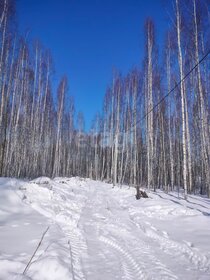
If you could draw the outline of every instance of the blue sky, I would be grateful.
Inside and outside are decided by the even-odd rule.
[[[156,26],[156,37],[158,37],[158,43],[162,42],[167,25],[167,7],[166,3],[172,1],[156,0],[67,0],[17,0],[17,15],[20,33],[24,34],[29,30],[30,32],[29,39],[39,39],[45,47],[51,50],[52,55],[55,67],[55,81],[57,84],[64,73],[68,76],[70,94],[74,96],[76,109],[78,111],[83,111],[85,117],[86,129],[90,128],[91,122],[96,112],[101,112],[104,93],[111,80],[113,69],[119,69],[122,74],[126,74],[133,66],[141,65],[144,54],[144,24],[145,20],[148,16],[153,18]]]

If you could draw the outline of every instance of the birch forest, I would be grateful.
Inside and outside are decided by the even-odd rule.
[[[69,95],[71,85],[66,76],[62,77],[56,91],[53,82],[53,61],[49,50],[45,49],[40,42],[28,43],[27,36],[22,36],[18,33],[14,19],[15,9],[15,1],[7,0],[0,0],[0,176],[11,177],[32,178],[40,176],[77,176],[110,182],[115,186],[125,184],[136,187],[140,186],[152,189],[160,188],[166,191],[183,188],[186,197],[188,193],[197,193],[210,195],[210,61],[210,6],[208,0],[173,0],[173,14],[170,14],[168,21],[170,25],[160,48],[156,38],[156,28],[152,19],[148,17],[144,27],[145,39],[141,44],[144,48],[144,60],[136,62],[136,68],[131,70],[126,76],[121,76],[120,69],[115,71],[105,94],[102,108],[98,108],[98,112],[93,120],[91,131],[85,131],[85,121],[82,112],[77,112],[74,103],[74,98]]]

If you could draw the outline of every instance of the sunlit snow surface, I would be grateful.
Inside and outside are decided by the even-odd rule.
[[[135,200],[135,190],[126,186],[112,188],[112,185],[86,179],[74,178],[56,178],[52,180],[44,176],[31,181],[32,182],[6,178],[0,178],[0,280],[15,279],[54,280],[77,280],[86,279],[90,280],[141,279],[191,279],[210,279],[210,200],[197,196],[189,196],[188,202],[178,197],[176,193],[166,194],[160,191],[156,193],[150,192],[148,199]],[[49,229],[24,276],[23,271],[37,247],[42,236],[49,225]]]

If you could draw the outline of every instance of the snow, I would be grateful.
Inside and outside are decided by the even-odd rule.
[[[148,199],[135,200],[135,190],[126,186],[112,188],[110,184],[79,178],[56,178],[52,180],[46,177],[41,177],[31,181],[6,178],[0,178],[0,280],[14,279],[47,280],[71,280],[88,279],[92,280],[139,279],[202,279],[210,279],[210,200],[204,197],[190,195],[187,201],[173,193],[166,194],[160,191],[155,193],[150,191]],[[24,274],[23,272],[36,249],[36,253]],[[39,243],[46,230],[47,230],[39,247]]]

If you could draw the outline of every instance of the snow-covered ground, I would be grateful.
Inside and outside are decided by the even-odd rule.
[[[135,190],[125,186],[120,188],[107,184],[86,179],[74,178],[57,178],[53,180],[43,177],[30,182],[20,180],[4,178],[0,179],[0,280],[22,279],[45,280],[78,280],[86,279],[90,280],[141,279],[190,279],[210,279],[210,200],[196,196],[190,196],[188,201],[178,198],[175,193],[166,194],[159,191],[157,193],[149,192],[149,199],[135,200]],[[36,249],[35,254],[26,270],[25,269]],[[42,237],[43,241],[39,244]]]

